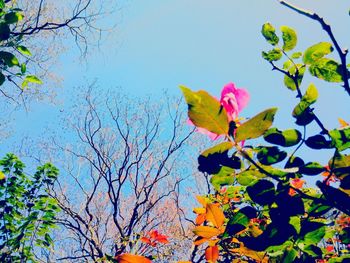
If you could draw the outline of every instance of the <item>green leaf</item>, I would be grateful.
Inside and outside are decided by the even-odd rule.
[[[21,65],[21,73],[24,74],[26,73],[26,65],[27,64],[23,63]]]
[[[307,175],[316,175],[322,172],[326,171],[326,168],[320,164],[316,162],[310,162],[299,168],[300,173]]]
[[[297,43],[297,35],[295,30],[287,26],[281,26],[280,29],[282,32],[283,46],[283,50],[285,51],[289,51],[295,48],[295,47]]]
[[[320,79],[330,82],[342,82],[343,80],[341,65],[337,62],[331,59],[325,58],[321,58],[311,65],[309,69],[310,74]]]
[[[33,75],[27,75],[24,80],[25,81],[26,81],[37,84],[43,84],[43,82],[37,77]]]
[[[345,213],[348,215],[350,214],[350,196],[344,192],[338,189],[320,182],[321,181],[317,181],[316,184],[321,190],[328,202],[336,208]]]
[[[208,149],[201,153],[202,156],[207,157],[210,155],[217,153],[221,153],[225,152],[229,150],[233,147],[233,144],[230,142],[223,142],[215,146]]]
[[[219,173],[216,174],[211,177],[210,181],[216,191],[219,191],[222,185],[232,185],[234,181],[234,169],[224,166],[220,169]]]
[[[304,52],[303,61],[306,64],[312,64],[314,63],[321,58],[328,54],[332,52],[333,50],[332,44],[328,42],[321,42],[319,43],[314,45],[310,47]]]
[[[24,46],[20,45],[16,47],[19,52],[20,52],[24,55],[28,56],[32,56],[32,55],[28,48],[27,48]]]
[[[294,76],[296,79],[298,86],[299,88],[300,86],[302,81],[306,68],[304,65],[300,64],[295,64],[297,65],[292,64],[291,66],[287,68],[290,75]],[[284,85],[289,89],[294,91],[295,89],[296,91],[296,86],[294,80],[286,75],[284,75]]]
[[[6,79],[4,75],[0,72],[0,86],[4,83]]]
[[[8,39],[9,39],[10,35],[10,29],[8,25],[4,23],[0,23],[0,41],[4,41]]]
[[[306,246],[313,244],[317,244],[321,241],[325,234],[325,226],[323,223],[312,221],[307,221],[302,224],[300,234],[303,245]]]
[[[287,153],[278,149],[278,147],[274,146],[272,147],[258,147],[258,152],[257,157],[260,163],[264,164],[265,165],[269,165],[274,164],[280,162],[286,158],[287,157]]]
[[[315,117],[310,108],[308,106],[302,113],[296,116],[293,116],[296,118],[296,122],[294,122],[298,125],[303,126],[307,125],[313,121]]]
[[[333,172],[339,179],[343,179],[345,177],[350,175],[350,156],[341,154],[337,151],[334,156],[334,157],[329,160],[328,165],[328,166],[332,168],[333,166]]]
[[[297,144],[301,141],[301,134],[298,130],[294,129],[290,129],[282,131],[281,131],[276,128],[272,128],[268,130],[264,133],[264,138],[267,142],[285,147],[288,147],[293,146]]]
[[[226,135],[229,130],[228,120],[226,111],[222,106],[221,108],[220,102],[206,92],[201,90],[197,92],[193,92],[188,88],[184,86],[180,86],[186,101],[188,105],[188,114],[191,121],[197,126],[219,135]]]
[[[2,59],[5,64],[10,67],[17,66],[19,65],[19,61],[18,60],[12,53],[4,51],[0,51],[0,59]]]
[[[300,216],[293,216],[291,217],[290,218],[289,223],[295,228],[297,233],[299,234],[301,229],[301,221]]]
[[[323,135],[318,135],[320,134],[314,136],[310,136],[305,142],[307,146],[313,149],[328,149],[333,147],[332,144],[332,142],[327,140],[326,139]]]
[[[252,200],[254,202],[262,206],[271,204],[274,202],[275,198],[275,188],[274,184],[270,181],[263,179],[260,180],[254,184],[247,187],[246,190],[249,196]]]
[[[329,134],[332,140],[333,145],[340,151],[350,148],[350,127],[346,128],[340,129],[337,129],[329,131]]]
[[[296,52],[292,54],[291,57],[291,58],[296,59],[300,58],[303,54],[302,52]]]
[[[265,177],[267,176],[261,173],[257,170],[247,170],[235,175],[238,183],[243,186],[247,186],[256,183],[257,180],[259,180],[259,178]]]
[[[292,115],[295,117],[300,115],[304,113],[307,108],[312,104],[315,103],[318,97],[318,93],[317,89],[315,85],[311,83],[308,88],[306,92],[299,103],[294,109]]]
[[[262,28],[261,32],[264,37],[267,41],[268,42],[272,45],[277,45],[279,41],[279,39],[275,32],[275,28],[269,23],[265,23],[262,27]]]
[[[18,22],[22,20],[23,19],[23,15],[19,12],[9,12],[11,13],[7,13],[4,17],[6,23],[9,24],[13,24]]]
[[[282,51],[278,48],[275,48],[267,52],[263,51],[262,53],[262,57],[266,60],[270,62],[275,61],[277,61],[281,59],[282,55]]]
[[[260,113],[241,125],[236,129],[235,140],[237,142],[238,142],[249,139],[257,138],[264,134],[265,131],[270,128],[271,124],[272,125],[277,108],[270,108]]]

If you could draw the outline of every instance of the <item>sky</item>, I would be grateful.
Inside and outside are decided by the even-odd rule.
[[[30,136],[39,140],[48,128],[61,131],[57,119],[68,113],[72,103],[79,94],[77,87],[87,86],[96,80],[96,88],[103,90],[120,88],[130,96],[140,97],[149,95],[156,100],[162,96],[165,89],[174,96],[182,96],[178,87],[181,83],[195,90],[204,89],[218,97],[222,88],[227,82],[234,82],[236,86],[246,88],[252,96],[249,105],[241,114],[245,117],[250,117],[267,108],[275,106],[280,107],[274,123],[282,129],[294,127],[291,112],[297,101],[294,94],[283,86],[282,76],[277,72],[272,72],[269,64],[261,58],[261,51],[271,49],[259,32],[263,23],[270,22],[278,29],[281,25],[287,25],[298,31],[298,43],[296,51],[303,51],[309,46],[322,41],[329,41],[327,36],[316,22],[304,17],[281,5],[275,0],[146,0],[121,0],[119,4],[119,9],[103,23],[117,23],[116,29],[108,35],[98,49],[89,54],[86,60],[80,60],[73,42],[68,50],[60,59],[60,63],[53,67],[63,79],[61,86],[57,88],[57,105],[39,101],[33,104],[29,112],[19,111],[14,114],[13,131],[10,137],[4,141],[1,151],[5,153],[10,151],[23,137]],[[311,81],[319,88],[320,98],[315,107],[316,113],[331,127],[336,127],[338,116],[350,122],[349,112],[350,108],[349,99],[340,85],[328,84],[308,76],[303,83],[303,91]],[[330,23],[341,46],[349,48],[350,40],[349,33],[350,19],[349,14],[350,2],[343,0],[296,0],[291,2],[304,8],[316,11]]]

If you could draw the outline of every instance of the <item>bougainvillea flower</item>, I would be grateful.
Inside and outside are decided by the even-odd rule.
[[[234,82],[233,84],[232,82],[225,85],[221,93],[221,97],[220,102],[221,104],[225,109],[227,113],[229,120],[235,120],[238,116],[238,115],[244,107],[248,104],[250,97],[249,93],[244,89],[240,89],[235,87]]]
[[[235,87],[234,83],[231,82],[225,85],[221,93],[220,103],[227,112],[227,116],[229,121],[233,121],[237,118],[240,111],[248,104],[250,97],[249,93],[244,89],[240,89]],[[197,126],[196,131],[206,135],[210,137],[210,139],[215,140],[222,136],[209,131],[204,128],[198,127]],[[187,123],[190,125],[194,125],[192,121],[188,118]]]

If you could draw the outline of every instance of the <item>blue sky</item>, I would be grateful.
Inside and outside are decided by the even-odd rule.
[[[244,87],[251,93],[250,105],[242,112],[242,116],[251,116],[268,107],[277,105],[280,109],[275,122],[279,128],[290,128],[293,120],[290,113],[297,102],[292,92],[284,88],[281,75],[271,71],[270,65],[261,58],[261,51],[270,49],[260,33],[262,23],[269,21],[278,29],[280,25],[287,25],[296,29],[299,39],[297,50],[301,51],[311,45],[329,39],[317,23],[282,6],[276,0],[222,0],[218,1],[208,0],[124,0],[119,3],[120,9],[112,17],[108,17],[105,22],[117,23],[117,29],[110,33],[99,49],[88,56],[86,61],[80,62],[74,45],[61,57],[59,65],[53,69],[58,71],[63,79],[62,87],[57,89],[59,105],[53,105],[42,102],[34,103],[31,111],[27,113],[20,111],[14,115],[14,133],[3,145],[2,152],[7,152],[26,135],[39,139],[48,127],[59,130],[58,120],[61,115],[67,114],[73,97],[78,95],[76,86],[86,86],[96,79],[98,89],[112,89],[119,86],[131,96],[142,96],[149,94],[156,99],[161,96],[164,89],[175,95],[181,96],[178,85],[183,84],[193,89],[205,89],[218,96],[224,84],[232,81],[239,87]],[[349,98],[340,86],[324,83],[312,78],[305,78],[304,89],[311,80],[319,88],[320,97],[315,110],[330,127],[337,126],[337,116],[349,121]],[[350,20],[348,13],[350,6],[349,1],[339,0],[314,0],[304,1],[300,0],[291,2],[317,12],[333,25],[335,34],[343,47],[348,47],[350,42],[349,32]]]

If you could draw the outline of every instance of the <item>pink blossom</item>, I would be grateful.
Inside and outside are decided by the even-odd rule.
[[[227,112],[229,120],[235,120],[237,117],[239,112],[247,105],[250,98],[250,96],[248,92],[244,89],[240,89],[235,87],[234,83],[230,83],[226,85],[225,85],[221,93],[221,97],[220,102]]]
[[[238,113],[247,105],[250,98],[249,93],[244,89],[240,89],[235,87],[234,83],[232,82],[225,85],[221,93],[221,97],[220,101],[221,105],[225,108],[229,121],[234,121],[238,117]],[[213,140],[218,139],[221,135],[216,134],[205,129],[206,128],[197,127],[196,130],[198,132],[209,136]],[[192,121],[188,118],[187,123],[191,125],[194,125]]]

